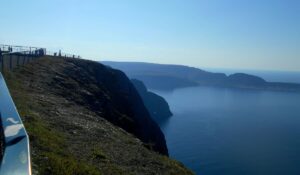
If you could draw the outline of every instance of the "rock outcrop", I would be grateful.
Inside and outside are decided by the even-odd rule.
[[[124,73],[118,70],[113,69],[92,61],[74,60],[65,60],[65,67],[57,71],[61,72],[55,76],[50,83],[50,87],[53,89],[62,89],[56,92],[68,99],[77,102],[78,104],[85,105],[93,111],[97,111],[104,118],[116,125],[133,134],[143,141],[147,145],[151,145],[151,148],[163,154],[168,155],[168,152],[164,136],[158,125],[153,121],[144,105],[144,104],[138,93],[130,81]]]
[[[173,115],[167,102],[164,98],[152,92],[148,91],[146,87],[143,83],[143,82],[136,79],[132,79],[131,81],[139,93],[143,100],[145,105],[147,108],[151,116],[157,123],[170,117]]]

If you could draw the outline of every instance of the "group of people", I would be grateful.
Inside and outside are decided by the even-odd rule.
[[[13,48],[9,46],[7,50],[8,52],[12,52],[13,50]],[[3,47],[3,51],[1,47],[0,49],[0,54],[2,54],[2,51],[3,53],[5,49]]]
[[[31,55],[36,55],[41,56],[46,55],[46,49],[41,48],[39,49],[38,49],[31,51],[27,52]],[[12,48],[14,47],[9,46],[4,48],[0,48],[0,54],[5,53],[3,52],[8,53],[12,53],[14,49]],[[22,53],[21,51],[20,53]]]
[[[46,50],[41,48],[34,51],[34,53],[35,55],[42,56],[46,55]]]
[[[39,49],[33,50],[29,49],[31,50],[28,52],[25,53],[32,55],[41,56],[47,55],[46,54],[46,49],[40,48]],[[0,55],[2,55],[4,53],[12,53],[13,51],[13,47],[9,46],[8,47],[2,48],[0,48]],[[62,53],[60,49],[58,53],[56,52],[55,51],[54,56],[57,56],[62,57]],[[80,56],[76,57],[75,55],[71,55],[70,57],[75,58],[81,58]],[[64,56],[67,57],[67,55]],[[20,53],[22,53],[21,51]]]

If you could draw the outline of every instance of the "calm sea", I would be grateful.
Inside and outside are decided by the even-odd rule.
[[[241,175],[261,175],[300,175],[300,93],[292,93],[261,91],[240,90],[234,89],[200,87],[180,89],[170,92],[166,92],[154,91],[163,96],[168,102],[174,115],[168,120],[159,124],[165,134],[170,154],[170,156],[180,161],[197,173],[201,175]]]

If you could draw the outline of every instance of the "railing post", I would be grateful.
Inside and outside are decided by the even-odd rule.
[[[9,58],[10,62],[9,69],[12,70],[12,56],[11,53]]]
[[[25,65],[25,57],[27,56],[23,55],[23,61],[22,65]]]
[[[2,53],[0,53],[0,72],[3,72],[3,56],[2,56]],[[0,51],[1,52],[1,51]]]
[[[17,66],[21,65],[20,64],[19,62],[20,58],[20,55],[18,55],[17,58]]]

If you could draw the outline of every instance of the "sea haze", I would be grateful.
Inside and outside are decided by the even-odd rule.
[[[182,162],[198,174],[203,175],[226,174],[230,175],[237,174],[260,174],[264,175],[269,174],[286,174],[293,175],[300,174],[300,166],[299,168],[300,157],[300,94],[296,93],[248,90],[205,87],[194,87],[190,88],[185,88],[167,92],[165,91],[153,91],[164,97],[168,102],[174,115],[169,120],[159,123],[162,129],[166,138],[170,156]]]
[[[280,71],[262,70],[253,70],[235,69],[217,68],[204,68],[202,69],[207,71],[214,72],[220,72],[224,73],[228,75],[241,72],[253,75],[258,76],[270,82],[277,82],[296,83],[300,83],[300,72],[294,71]]]

